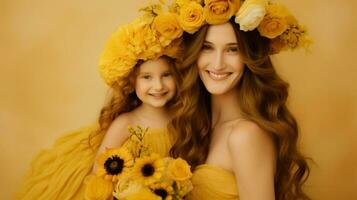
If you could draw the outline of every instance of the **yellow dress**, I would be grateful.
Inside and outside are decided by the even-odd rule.
[[[224,169],[220,167],[208,164],[203,164],[198,166],[193,173],[192,182],[193,186],[193,190],[189,193],[188,198],[190,200],[239,200],[237,185],[234,173],[231,171]]]
[[[27,200],[80,200],[84,199],[84,192],[85,186],[84,181],[85,177],[91,173],[97,151],[105,134],[102,133],[89,140],[91,134],[100,127],[96,124],[76,131],[59,138],[51,149],[41,151],[32,161],[30,170],[24,179],[19,191],[16,195],[16,199]],[[171,147],[171,142],[170,137],[166,129],[149,129],[144,138],[144,143],[148,145],[151,150],[163,156],[167,156]],[[122,145],[126,146],[129,143],[128,140]]]

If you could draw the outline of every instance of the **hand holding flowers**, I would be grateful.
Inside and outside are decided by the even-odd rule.
[[[141,199],[152,200],[182,200],[192,189],[191,179],[192,175],[190,167],[186,161],[180,158],[165,157],[161,157],[157,154],[151,151],[147,146],[143,145],[143,140],[146,130],[139,127],[136,129],[129,129],[132,134],[129,139],[131,143],[130,149],[123,147],[112,149],[108,149],[98,158],[98,169],[95,174],[90,176],[87,181],[87,186],[85,196],[86,200],[106,200],[114,197],[119,200]]]

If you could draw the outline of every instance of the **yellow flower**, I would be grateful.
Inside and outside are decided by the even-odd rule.
[[[146,185],[149,185],[157,181],[162,177],[164,169],[165,169],[164,160],[160,158],[158,154],[152,154],[151,156],[147,156],[138,158],[135,163],[133,170],[133,177],[137,180]]]
[[[85,199],[88,200],[108,200],[112,193],[113,187],[112,182],[107,180],[105,180],[101,177],[99,177],[95,175],[91,175],[87,177],[86,176],[85,183],[86,187],[85,188]]]
[[[250,31],[256,28],[263,19],[266,13],[266,7],[268,3],[267,0],[246,0],[244,2],[236,15],[235,22],[239,24],[240,26],[240,30],[246,31]]]
[[[207,23],[212,24],[219,24],[227,22],[236,12],[239,9],[240,5],[240,0],[205,0],[204,15],[207,22]]]
[[[171,13],[161,13],[154,19],[153,23],[153,27],[162,35],[168,39],[172,40],[178,38],[182,36],[183,31],[179,24],[177,14]]]
[[[156,183],[149,186],[149,187],[152,191],[152,192],[158,196],[160,196],[162,200],[172,200],[172,196],[174,192],[174,191],[173,187],[168,184],[164,182],[162,183]]]
[[[118,181],[118,177],[119,177],[128,171],[130,167],[132,167],[134,161],[132,156],[127,149],[122,147],[123,148],[110,149],[106,149],[106,150],[98,159],[98,166],[99,164],[96,174],[99,176],[104,176],[106,179],[111,180],[114,182]]]
[[[135,192],[132,193],[128,195],[123,198],[120,198],[120,200],[161,200],[160,196],[159,196],[155,194],[146,187],[141,187],[140,189]]]
[[[190,169],[190,165],[184,160],[180,158],[177,158],[169,163],[168,168],[168,173],[171,178],[177,181],[183,181],[191,178],[192,176],[191,170]]]
[[[203,14],[203,7],[199,4],[195,2],[190,2],[181,8],[180,12],[179,19],[180,24],[184,31],[188,32],[188,33],[192,34],[195,32],[204,24],[205,20]]]
[[[177,192],[180,197],[184,197],[185,196],[193,189],[193,185],[191,181],[192,180],[186,180],[184,181],[176,181],[177,191]]]
[[[125,49],[125,46],[129,45],[125,39],[122,35],[124,30],[120,29],[120,30],[112,34],[106,43],[103,53],[101,55],[99,62],[99,67],[100,73],[102,77],[108,85],[111,85],[117,81],[121,77],[126,76],[131,69],[137,62],[136,57],[132,52]]]
[[[274,4],[272,5],[268,5],[267,8],[267,13],[264,18],[260,24],[258,28],[258,30],[262,36],[272,39],[282,34],[288,27],[288,20],[287,20],[289,15],[286,9],[282,5]]]
[[[287,31],[284,32],[279,38],[285,43],[288,48],[293,49],[300,47],[309,48],[307,47],[311,44],[311,40],[307,38],[307,32],[305,28],[304,27],[297,24],[290,26]]]
[[[185,5],[190,3],[193,2],[200,4],[202,4],[203,0],[175,0],[175,4],[176,4],[181,7],[185,6]]]

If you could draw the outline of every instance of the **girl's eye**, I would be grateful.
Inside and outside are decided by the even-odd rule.
[[[151,76],[147,75],[142,76],[141,78],[149,80],[147,79],[151,79]]]
[[[168,77],[172,75],[170,72],[166,72],[168,73],[164,73],[163,76],[164,77]]]

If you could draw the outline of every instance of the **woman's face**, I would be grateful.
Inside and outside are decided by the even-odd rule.
[[[207,90],[212,94],[218,95],[227,93],[235,87],[240,79],[243,73],[244,67],[241,57],[238,51],[238,44],[236,36],[232,26],[229,22],[224,24],[216,25],[210,25],[202,48],[197,62],[198,67],[199,71],[199,75]]]
[[[144,103],[154,107],[161,107],[165,106],[167,102],[171,100],[174,96],[176,92],[176,85],[174,76],[171,70],[171,67],[167,61],[163,58],[160,58],[156,60],[149,60],[140,65],[138,74],[136,79],[135,86],[135,91],[139,99]]]

